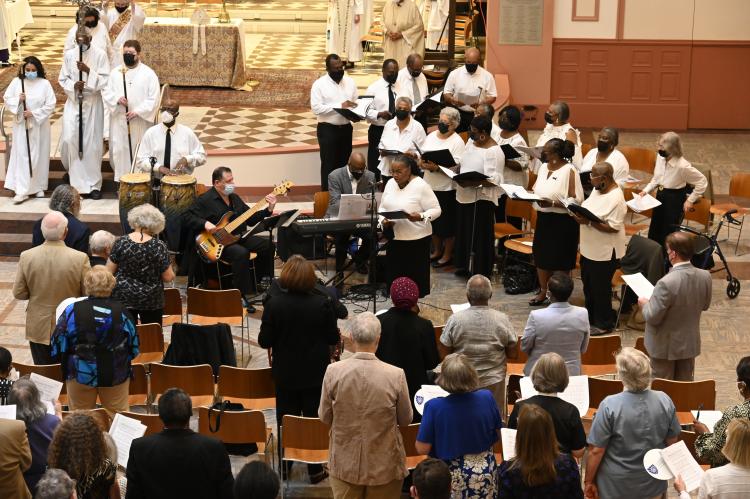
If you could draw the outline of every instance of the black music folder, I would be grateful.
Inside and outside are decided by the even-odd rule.
[[[398,155],[403,154],[403,152],[398,150],[388,149],[379,149],[379,153],[382,157]]]
[[[389,220],[408,219],[409,213],[402,210],[397,210],[393,211],[387,211],[379,212],[379,214]]]
[[[592,222],[597,223],[604,223],[602,220],[586,208],[576,204],[571,203],[567,205],[567,209],[571,212],[578,215],[583,217]]]
[[[514,148],[508,144],[504,144],[500,146],[504,154],[506,160],[513,160],[521,157],[521,154]]]
[[[423,160],[430,161],[436,164],[447,168],[451,168],[457,164],[454,159],[452,153],[447,149],[440,149],[442,150],[425,151],[420,153]]]
[[[334,112],[335,111],[349,120],[356,123],[365,119],[365,116],[362,116],[354,112],[350,109],[344,108],[334,108]]]
[[[467,171],[469,172],[460,173],[454,176],[453,179],[458,182],[473,182],[486,180],[490,178],[490,177],[482,173],[474,171]]]

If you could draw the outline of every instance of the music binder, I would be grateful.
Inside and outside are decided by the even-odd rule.
[[[429,161],[443,167],[450,168],[457,165],[451,152],[447,149],[440,149],[442,150],[425,151],[421,152],[421,156],[422,160]]]
[[[500,146],[504,154],[506,160],[513,160],[521,157],[521,154],[512,146],[508,144],[504,144]]]
[[[392,211],[387,211],[379,212],[379,214],[389,220],[408,219],[410,214],[402,210],[396,210]]]
[[[592,222],[597,223],[604,223],[602,220],[586,208],[576,204],[570,202],[566,208],[573,213],[581,216]]]

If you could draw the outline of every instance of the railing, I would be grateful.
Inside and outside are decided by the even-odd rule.
[[[0,108],[0,132],[4,138],[5,144],[5,151],[4,155],[6,172],[10,159],[12,143],[12,135],[8,135],[5,129],[5,125],[4,116],[6,108],[4,104]]]

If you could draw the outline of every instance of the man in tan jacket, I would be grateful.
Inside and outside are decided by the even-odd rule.
[[[85,274],[90,270],[89,258],[86,254],[65,246],[64,241],[67,231],[67,218],[59,211],[52,211],[43,218],[41,227],[45,242],[41,245],[21,253],[12,294],[16,299],[27,300],[26,337],[29,341],[32,357],[35,364],[50,364],[54,363],[50,355],[50,336],[55,324],[54,312],[59,303],[67,298],[83,296],[83,282]]]
[[[350,358],[329,365],[324,378],[319,409],[319,418],[326,424],[330,425],[330,451],[329,458],[330,480],[334,498],[354,498],[387,499],[399,497],[403,480],[408,473],[405,463],[405,451],[399,426],[411,424],[412,409],[404,370],[378,360],[375,355],[381,331],[380,321],[371,313],[366,311],[352,320],[351,333],[356,353]]]
[[[24,421],[0,419],[0,466],[0,497],[5,498],[31,499],[31,495],[24,480],[23,472],[31,466],[32,457],[26,432]]]

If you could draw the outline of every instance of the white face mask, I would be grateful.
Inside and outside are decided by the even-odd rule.
[[[161,116],[162,123],[166,124],[169,123],[173,122],[175,118],[174,117],[171,113],[167,111],[162,111]]]
[[[234,193],[235,187],[235,185],[233,184],[225,184],[224,189],[224,194],[228,196]]]

